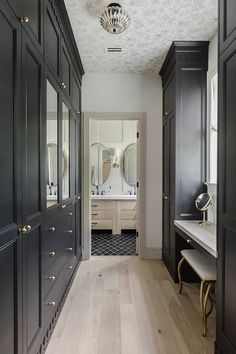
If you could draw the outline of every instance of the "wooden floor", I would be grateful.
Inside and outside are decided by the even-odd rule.
[[[178,295],[178,285],[174,284],[161,261],[147,260],[141,260],[137,257],[94,257],[90,261],[82,262],[48,347],[46,354],[193,354],[213,354],[215,323],[214,313],[208,320],[209,327],[208,338],[203,338],[200,334],[199,307],[199,294],[197,290],[185,285],[183,295]]]

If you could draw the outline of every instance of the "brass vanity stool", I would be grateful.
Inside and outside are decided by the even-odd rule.
[[[213,310],[212,299],[208,297],[212,289],[214,289],[216,281],[216,268],[214,264],[208,258],[204,256],[195,249],[191,249],[187,250],[182,250],[181,253],[182,258],[178,265],[178,274],[180,287],[179,289],[180,295],[182,292],[183,282],[181,276],[181,268],[185,260],[195,272],[199,276],[201,280],[200,291],[200,299],[201,321],[201,333],[205,338],[207,331],[207,319]],[[207,313],[207,307],[208,299],[210,299],[210,309]]]

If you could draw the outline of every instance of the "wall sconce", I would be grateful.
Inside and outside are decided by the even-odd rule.
[[[112,164],[113,168],[119,168],[120,166],[120,160],[122,153],[122,149],[120,148],[110,148],[109,150],[111,158],[112,158]]]

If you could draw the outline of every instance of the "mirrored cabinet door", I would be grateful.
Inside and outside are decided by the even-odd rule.
[[[47,154],[46,173],[47,183],[46,187],[47,199],[47,208],[57,204],[58,200],[58,94],[49,81],[47,81],[47,133],[46,138],[47,136]]]
[[[63,102],[62,107],[62,168],[61,166],[62,172],[62,199],[64,200],[69,198],[70,194],[69,185],[70,187],[70,123],[69,118],[70,120],[70,114],[69,110],[65,104]]]

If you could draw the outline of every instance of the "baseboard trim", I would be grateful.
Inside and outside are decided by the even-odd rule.
[[[162,259],[162,248],[154,247],[147,247],[143,249],[142,250],[140,253],[140,258],[143,259]]]

